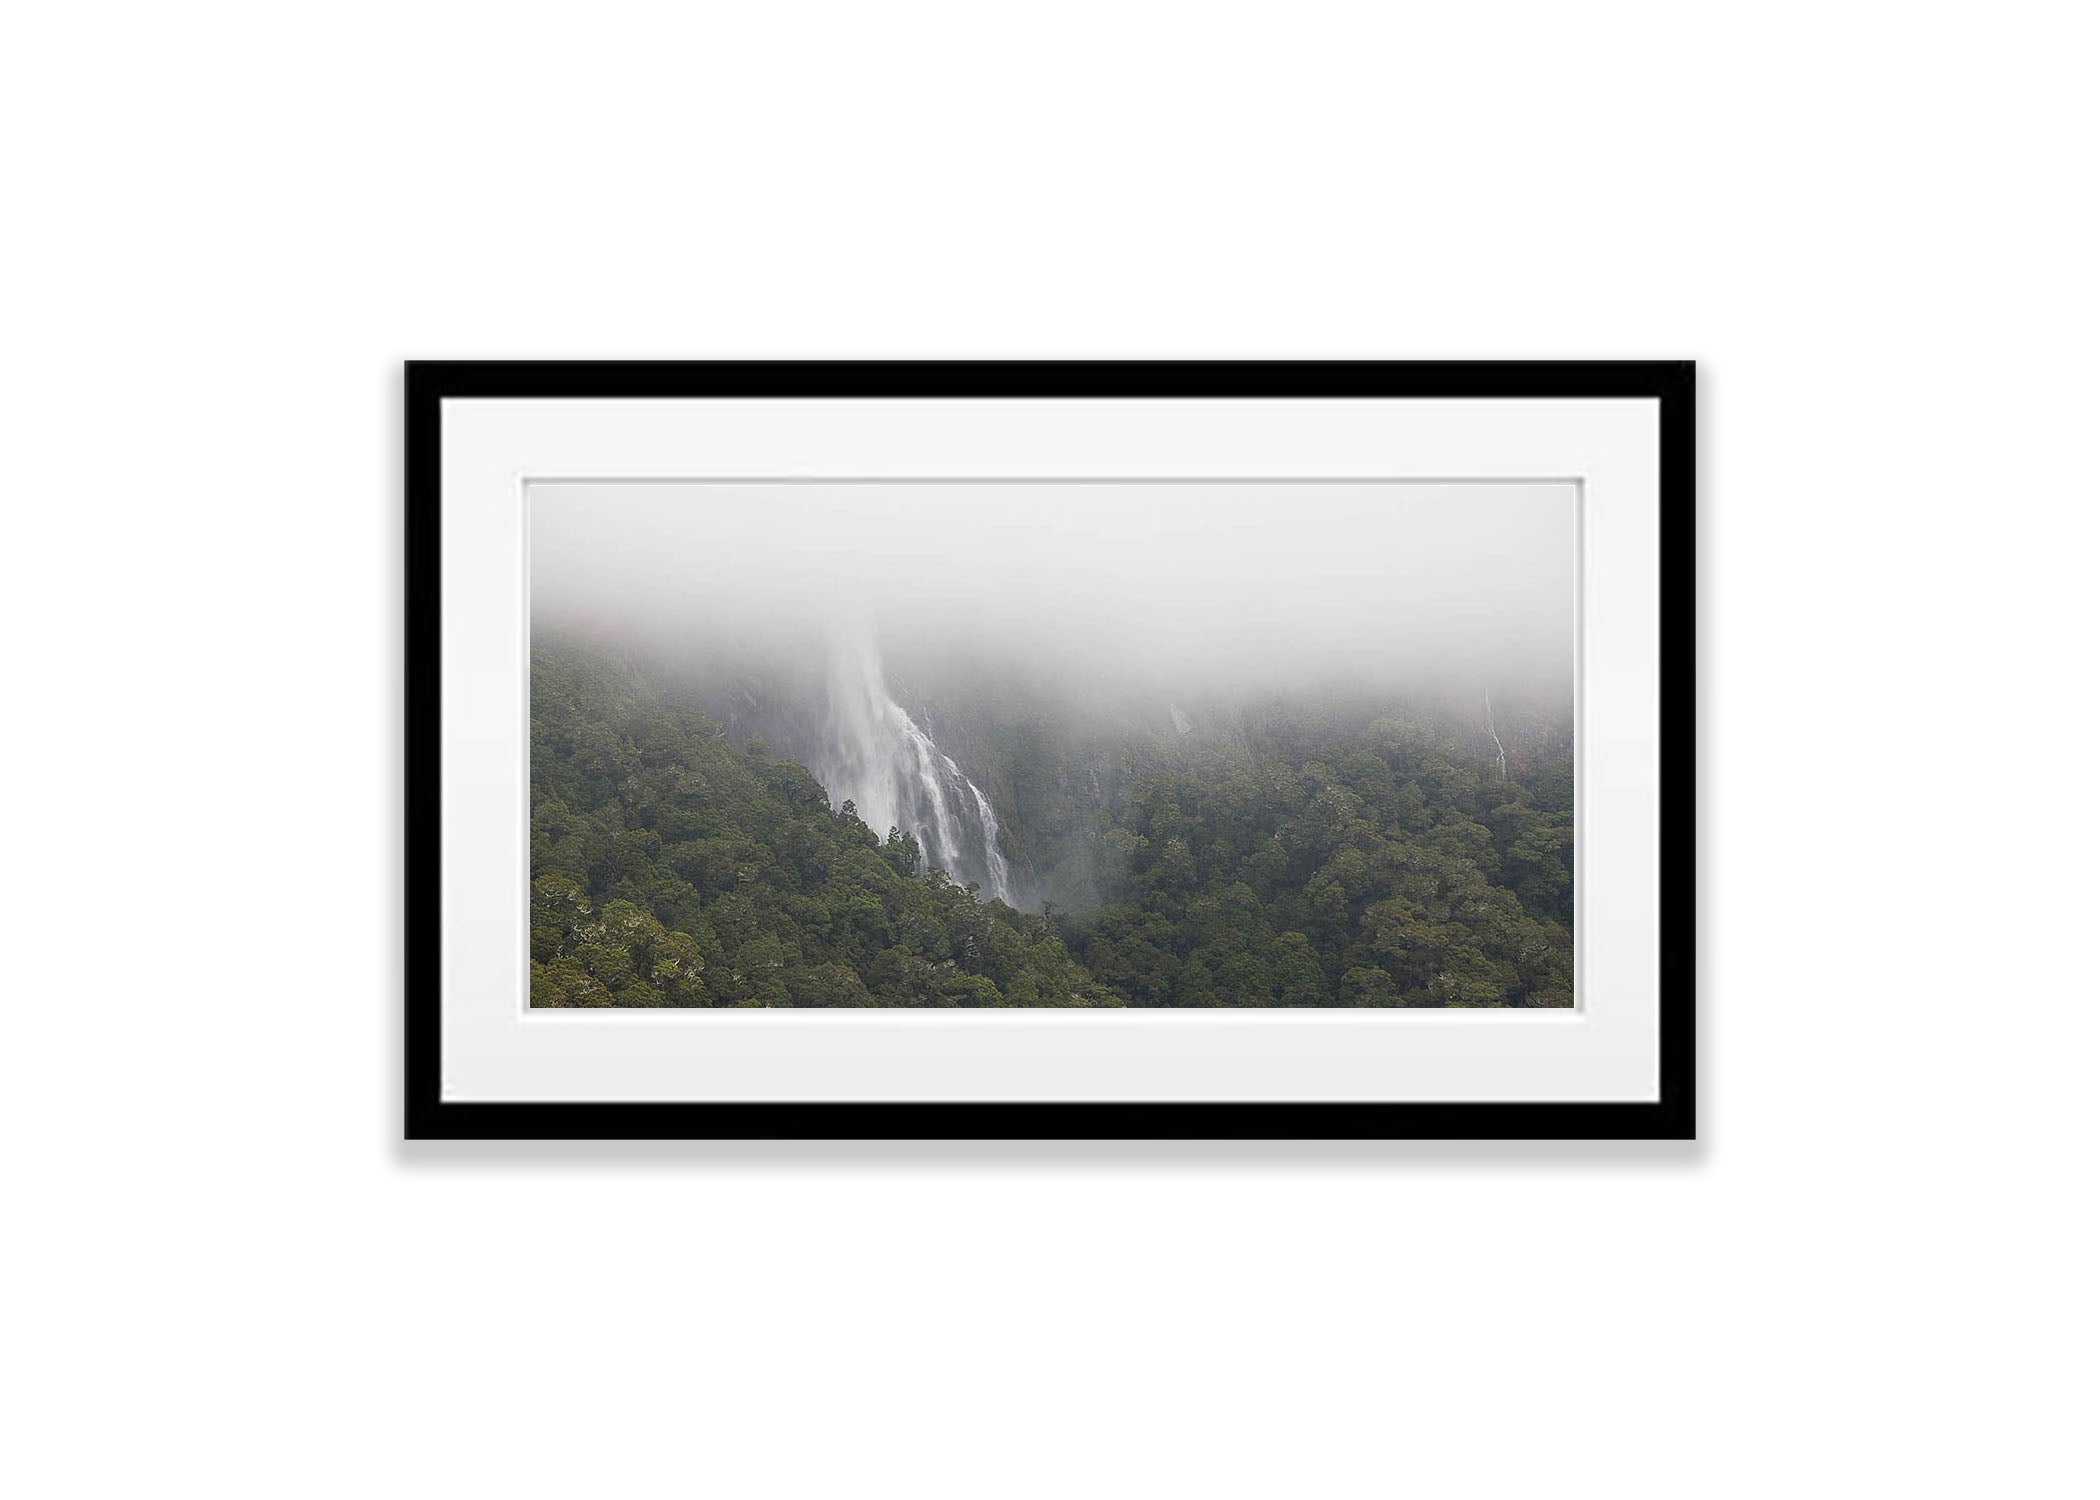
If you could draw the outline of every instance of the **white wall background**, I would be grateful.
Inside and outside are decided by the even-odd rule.
[[[12,14],[0,55],[7,166],[0,248],[0,451],[5,453],[5,1185],[2,1487],[17,1495],[2092,1494],[2093,1334],[2094,821],[2089,790],[2097,306],[2091,21],[2070,7],[1556,5],[469,6],[50,6]],[[396,1143],[398,362],[409,355],[1671,355],[1703,361],[1704,1144],[1677,1147],[405,1149]]]

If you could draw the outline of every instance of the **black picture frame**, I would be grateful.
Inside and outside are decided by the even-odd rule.
[[[410,1139],[1690,1139],[1695,1137],[1695,366],[1691,361],[1401,362],[638,362],[411,361],[405,367],[405,1135]],[[467,1102],[442,1099],[439,875],[441,403],[458,398],[636,399],[806,398],[1653,399],[1659,402],[1661,689],[1659,1098],[1651,1102],[1037,1102],[809,1103]]]

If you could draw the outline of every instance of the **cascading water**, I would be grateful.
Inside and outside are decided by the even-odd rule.
[[[1011,903],[1014,898],[1010,866],[999,846],[999,823],[986,795],[890,694],[872,640],[863,635],[835,642],[831,657],[825,742],[813,768],[838,805],[850,799],[862,821],[880,837],[896,826],[917,838],[929,865],[942,868],[959,881],[977,880],[986,893]]]
[[[988,798],[973,782],[969,784],[975,800],[983,834],[991,889],[1003,900],[1011,901],[1011,885],[1009,864],[998,846],[999,824]]]
[[[1486,690],[1483,691],[1483,698],[1486,716],[1486,728],[1496,748],[1498,761],[1498,779],[1507,781],[1507,759],[1503,744],[1496,730],[1491,701]]]

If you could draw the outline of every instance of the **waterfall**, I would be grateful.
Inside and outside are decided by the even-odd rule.
[[[812,767],[838,806],[851,799],[861,819],[880,837],[896,826],[917,838],[929,866],[940,867],[960,882],[976,879],[987,894],[1012,903],[1014,896],[1009,862],[999,847],[999,823],[987,796],[890,693],[873,640],[864,634],[835,641],[831,656],[824,741]]]
[[[988,798],[974,783],[969,783],[976,803],[988,865],[988,874],[993,892],[1001,899],[1011,902],[1011,886],[1009,864],[998,846],[999,824]]]
[[[1486,714],[1486,727],[1496,747],[1498,762],[1498,779],[1507,781],[1507,760],[1503,745],[1495,728],[1491,701],[1485,689],[1483,697]]]

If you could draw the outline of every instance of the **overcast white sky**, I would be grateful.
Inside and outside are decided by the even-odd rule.
[[[688,484],[597,484],[530,487],[531,585],[536,619],[646,627],[695,640],[793,644],[834,626],[871,627],[886,651],[962,643],[1018,666],[1164,670],[1252,684],[1282,675],[1413,672],[1425,666],[1563,680],[1571,675],[1577,498],[1573,485]]]

